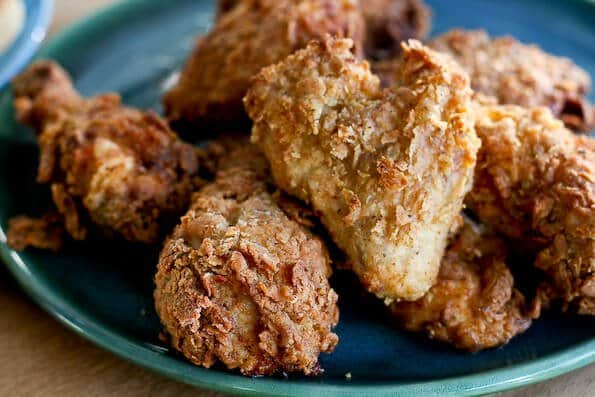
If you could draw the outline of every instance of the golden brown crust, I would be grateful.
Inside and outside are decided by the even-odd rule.
[[[156,242],[160,236],[162,227],[184,210],[196,185],[198,161],[193,147],[180,141],[163,120],[155,114],[121,106],[119,96],[108,94],[84,100],[75,91],[66,73],[56,64],[44,60],[30,66],[13,84],[16,110],[20,120],[37,128],[40,151],[38,182],[51,184],[54,201],[64,220],[66,230],[74,239],[85,239],[90,223],[108,234],[115,234],[131,241]]]
[[[309,40],[324,37],[328,34],[353,38],[359,43],[363,42],[363,21],[356,2],[348,0],[242,0],[227,13],[221,16],[212,31],[199,40],[185,67],[176,86],[165,95],[164,102],[167,116],[176,124],[194,124],[218,127],[241,123],[246,119],[241,100],[249,86],[250,80],[262,67],[278,62],[294,51],[306,45]]]
[[[471,31],[453,30],[431,41],[428,45],[452,56],[470,73],[472,88],[486,95],[497,97],[500,104],[514,104],[526,107],[543,106],[547,107],[559,118],[566,122],[569,128],[588,131],[595,126],[595,110],[586,99],[586,94],[590,89],[591,82],[588,74],[569,59],[548,54],[536,46],[521,43],[511,37],[490,38],[484,30]]]
[[[338,246],[348,254],[354,269],[368,290],[384,298],[418,299],[431,287],[437,274],[449,227],[461,209],[462,199],[470,187],[479,141],[473,129],[469,84],[465,73],[449,59],[412,41],[405,49],[406,62],[402,71],[402,88],[394,91],[381,91],[377,78],[371,74],[367,63],[356,60],[352,53],[350,40],[330,38],[321,43],[315,42],[276,65],[263,69],[245,98],[245,106],[254,123],[252,138],[264,151],[271,164],[274,179],[280,188],[312,206]]]
[[[231,369],[237,369],[246,375],[266,375],[282,372],[302,372],[308,376],[320,373],[318,358],[320,352],[332,352],[339,338],[331,331],[338,321],[337,295],[330,287],[327,279],[331,273],[328,254],[323,242],[284,214],[267,191],[265,160],[260,151],[245,141],[242,147],[229,147],[225,142],[221,146],[230,153],[219,158],[220,166],[215,181],[196,193],[191,208],[166,243],[161,255],[156,278],[155,302],[157,311],[173,346],[195,364],[208,367],[219,361]]]
[[[431,28],[431,12],[428,6],[421,0],[361,0],[360,4],[366,25],[366,37],[364,49],[366,57],[376,60],[391,58],[401,53],[401,42],[410,39],[424,39],[427,35]]]
[[[523,296],[514,286],[513,277],[505,262],[507,248],[503,241],[467,218],[460,230],[451,240],[442,260],[438,280],[424,297],[414,302],[401,302],[391,304],[390,309],[401,327],[409,331],[426,333],[430,338],[451,344],[457,348],[473,352],[506,344],[513,337],[528,329],[532,319],[539,315],[538,308],[531,308],[527,305]]]
[[[582,313],[595,314],[595,292],[592,287],[595,280],[595,142],[591,137],[574,135],[545,108],[526,109],[514,106],[479,106],[476,129],[482,141],[482,147],[479,153],[475,186],[466,199],[467,206],[484,222],[514,241],[526,251],[531,250],[538,252],[535,266],[547,274],[549,286],[542,295],[561,301]]]
[[[21,251],[29,247],[50,250],[56,252],[61,249],[63,242],[63,235],[64,229],[62,223],[62,219],[58,213],[50,213],[40,218],[32,218],[25,216],[17,216],[9,220],[7,236],[7,244],[14,250]]]

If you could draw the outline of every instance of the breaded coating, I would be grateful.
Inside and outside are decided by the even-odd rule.
[[[10,219],[8,225],[7,244],[12,248],[19,251],[23,251],[28,247],[40,248],[57,252],[61,249],[63,242],[63,231],[62,219],[60,215],[56,213],[50,213],[40,218],[32,218],[25,216],[18,216]]]
[[[482,142],[477,165],[475,186],[466,199],[467,205],[483,222],[513,241],[525,252],[533,251],[538,253],[535,266],[545,272],[549,286],[544,290],[549,299],[560,300],[566,307],[584,314],[595,314],[595,139],[588,137],[575,135],[570,131],[545,108],[534,108],[528,109],[515,106],[483,106],[478,109],[476,128]]]
[[[366,57],[377,60],[392,58],[401,53],[401,42],[410,39],[425,39],[431,28],[431,12],[428,6],[421,0],[361,0],[360,4],[366,25],[366,36],[364,49]]]
[[[534,45],[524,44],[508,36],[491,39],[485,31],[479,30],[472,31],[452,30],[432,40],[428,45],[437,50],[450,54],[469,73],[473,89],[487,95],[496,97],[501,104],[515,104],[525,107],[546,106],[570,128],[583,131],[588,131],[595,126],[595,110],[586,98],[591,82],[588,73],[566,58],[550,55]]]
[[[278,62],[296,50],[305,46],[311,39],[322,38],[328,34],[344,37],[353,37],[358,44],[363,42],[364,32],[363,21],[356,1],[350,0],[240,0],[237,5],[218,19],[212,31],[200,39],[182,71],[179,81],[164,97],[164,104],[167,116],[177,126],[186,130],[188,125],[208,126],[214,128],[248,123],[242,104],[242,99],[250,84],[250,79],[263,67]]]
[[[466,218],[463,226],[451,240],[443,257],[437,282],[424,297],[414,302],[402,302],[394,303],[389,307],[401,327],[409,331],[426,333],[430,338],[451,344],[457,348],[473,352],[506,344],[513,337],[527,330],[539,313],[538,308],[531,308],[527,305],[523,296],[514,286],[513,276],[506,264],[507,247],[504,242],[481,226]]]
[[[401,50],[400,42],[411,38],[424,40],[431,28],[431,10],[422,0],[359,0],[360,7],[364,20],[366,28],[364,51],[366,57],[376,60],[390,58],[400,54]],[[233,9],[241,0],[218,0],[217,18]],[[353,0],[354,4],[358,0]]]
[[[402,87],[393,91],[381,89],[367,62],[356,60],[351,50],[352,40],[329,38],[323,42],[313,42],[305,49],[297,52],[280,63],[262,70],[244,100],[247,111],[254,122],[252,138],[264,151],[271,164],[273,177],[280,188],[312,206],[338,247],[347,253],[353,269],[369,291],[389,301],[395,299],[415,300],[423,296],[435,281],[451,224],[461,210],[463,198],[471,186],[479,141],[473,129],[469,83],[465,72],[448,58],[413,41],[404,47],[405,62],[402,71]]]
[[[160,257],[156,279],[155,301],[157,312],[173,347],[195,364],[211,368],[218,360],[230,369],[237,369],[244,375],[268,375],[284,372],[301,372],[309,376],[321,373],[317,358],[321,352],[332,352],[339,339],[331,330],[338,323],[337,295],[327,282],[331,272],[328,253],[322,241],[296,222],[290,220],[277,205],[267,186],[268,172],[266,160],[257,148],[244,141],[243,147],[230,148],[224,144],[219,148],[229,155],[219,159],[220,167],[214,181],[195,194],[191,208],[166,242]]]
[[[86,100],[77,94],[67,74],[57,64],[47,61],[38,61],[12,82],[17,118],[37,129],[40,158],[37,180],[40,183],[50,184],[54,202],[63,219],[66,230],[73,239],[80,240],[86,238],[91,224],[107,235],[115,235],[131,241],[156,242],[164,232],[163,228],[174,223],[176,218],[186,209],[197,182],[198,160],[193,147],[180,141],[163,120],[155,114],[121,106],[119,96],[109,93]]]

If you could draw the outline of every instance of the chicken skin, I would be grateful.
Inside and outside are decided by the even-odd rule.
[[[305,46],[309,40],[323,37],[328,34],[352,38],[361,45],[364,35],[363,21],[357,3],[352,0],[242,0],[221,16],[212,31],[200,39],[185,66],[177,83],[166,95],[164,99],[166,114],[175,126],[186,131],[188,125],[208,126],[213,128],[230,127],[248,123],[241,100],[250,84],[250,80],[262,67],[278,62],[296,50]]]
[[[244,100],[247,112],[254,122],[252,138],[262,149],[270,162],[274,180],[282,190],[312,206],[336,244],[347,254],[352,267],[368,290],[389,302],[396,299],[415,300],[423,296],[435,281],[451,224],[461,210],[463,198],[471,186],[479,141],[473,129],[470,87],[466,73],[447,57],[426,48],[414,40],[404,47],[404,62],[401,75],[402,87],[393,91],[381,89],[367,62],[357,60],[352,54],[352,40],[328,38],[323,42],[313,42],[280,63],[262,70]]]
[[[33,64],[12,82],[18,119],[36,129],[40,153],[37,182],[51,185],[53,199],[68,235],[77,240],[85,239],[91,226],[109,236],[117,236],[132,241],[149,243],[158,241],[165,226],[171,223],[184,211],[197,184],[198,160],[193,147],[180,141],[163,120],[155,114],[121,106],[119,97],[114,94],[107,94],[88,99],[79,97],[65,71],[56,64],[48,61],[40,61]],[[9,241],[20,242],[18,249],[36,242],[34,228],[48,222],[41,221],[37,223],[20,218]],[[21,240],[14,233],[28,233],[30,237]],[[43,230],[36,234],[43,236]]]
[[[537,254],[535,265],[545,273],[547,280],[541,292],[546,302],[553,300],[562,302],[564,307],[585,314],[595,315],[595,140],[589,137],[575,135],[570,131],[545,108],[526,108],[496,105],[479,107],[475,129],[483,142],[478,157],[475,186],[465,202],[480,220],[519,245],[524,252],[533,251]]]
[[[502,104],[513,104],[525,107],[546,106],[570,128],[583,131],[588,131],[595,126],[595,110],[586,98],[591,82],[588,73],[566,58],[550,55],[536,46],[521,43],[511,37],[490,38],[486,32],[481,30],[471,31],[453,30],[431,41],[428,45],[436,50],[450,54],[469,73],[473,89],[485,95],[493,96]]]
[[[513,337],[527,330],[533,319],[539,315],[539,307],[530,307],[523,296],[514,286],[513,276],[505,263],[507,248],[504,242],[481,226],[466,218],[463,226],[451,240],[442,259],[438,280],[424,297],[414,302],[399,302],[391,304],[389,308],[401,327],[409,331],[426,333],[430,338],[451,344],[457,348],[473,352],[506,344]]]
[[[401,42],[410,39],[425,39],[431,27],[431,12],[422,0],[361,0],[360,4],[366,25],[366,36],[364,49],[366,57],[375,60],[390,59],[401,53]]]
[[[191,208],[166,242],[161,254],[156,277],[155,301],[157,312],[173,347],[195,364],[209,368],[218,361],[231,369],[236,369],[245,375],[268,375],[285,372],[301,372],[307,375],[316,375],[322,371],[318,363],[319,353],[332,351],[339,340],[332,330],[338,321],[337,295],[327,282],[331,272],[328,253],[322,241],[284,213],[269,192],[269,173],[266,158],[246,140],[232,148],[224,143],[217,146],[221,151],[215,164],[220,164],[215,180],[195,194]]]

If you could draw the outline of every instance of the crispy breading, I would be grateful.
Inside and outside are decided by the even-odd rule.
[[[352,40],[329,38],[323,42],[312,42],[306,49],[296,52],[281,63],[261,70],[244,100],[247,111],[254,122],[252,139],[262,148],[270,162],[275,181],[280,188],[312,206],[338,246],[347,253],[353,268],[369,291],[382,298],[415,300],[421,297],[435,281],[450,226],[461,209],[463,198],[471,186],[479,141],[473,129],[469,83],[466,74],[450,59],[426,48],[414,40],[404,47],[405,61],[402,71],[402,87],[394,91],[382,90],[376,77],[371,74],[368,63],[359,61],[352,55]]]
[[[576,65],[569,59],[548,54],[536,46],[522,43],[509,36],[490,38],[486,32],[481,30],[469,31],[453,30],[436,38],[427,44],[431,47],[449,54],[470,74],[473,89],[487,95],[496,97],[501,104],[515,104],[525,107],[546,106],[570,128],[587,131],[595,126],[595,110],[585,97],[591,86],[590,77],[587,72]]]
[[[401,42],[410,39],[424,39],[430,31],[431,25],[431,12],[428,6],[421,0],[361,0],[360,4],[366,25],[366,36],[364,48],[366,57],[376,60],[391,58],[401,53]]]
[[[513,337],[527,330],[533,319],[539,315],[539,308],[528,305],[523,295],[514,286],[513,276],[506,264],[507,247],[504,242],[489,231],[466,218],[463,226],[451,240],[442,259],[438,280],[424,297],[414,302],[399,302],[391,304],[390,309],[401,327],[409,331],[426,333],[430,338],[451,344],[457,348],[473,352],[506,344]]]
[[[198,161],[193,147],[180,141],[163,120],[155,114],[121,106],[119,96],[109,93],[86,100],[77,94],[67,74],[57,64],[47,61],[38,61],[12,82],[18,119],[36,128],[40,152],[40,160],[37,179],[39,183],[50,184],[55,204],[71,237],[78,240],[85,238],[91,225],[108,235],[116,235],[132,241],[156,242],[165,231],[161,228],[172,223],[186,209],[197,182]]]
[[[394,57],[401,52],[400,42],[411,38],[418,39],[425,39],[431,27],[431,10],[422,0],[360,0],[359,2],[366,28],[364,51],[366,57],[377,60]],[[231,10],[243,0],[218,0],[217,19]],[[358,0],[353,0],[354,4]]]
[[[428,46],[452,56],[470,75],[472,88],[483,95],[494,97],[499,104],[514,104],[525,107],[546,106],[571,129],[579,131],[590,131],[595,125],[595,108],[586,97],[591,85],[591,79],[587,72],[576,65],[569,59],[548,54],[535,45],[524,44],[508,36],[491,39],[483,30],[472,31],[452,30],[429,42]],[[384,86],[390,86],[396,84],[401,61],[398,57],[373,63],[373,70],[380,78]]]
[[[496,105],[478,107],[476,129],[482,141],[482,146],[478,156],[475,187],[466,200],[468,207],[485,223],[515,242],[525,252],[538,252],[535,266],[545,272],[549,286],[542,295],[561,302],[582,314],[595,314],[595,201],[595,139],[588,137],[575,135],[570,131],[545,108],[526,108]]]
[[[33,218],[25,216],[18,216],[10,219],[8,224],[7,243],[11,248],[20,251],[30,247],[50,250],[56,252],[61,249],[63,242],[63,234],[64,230],[61,216],[56,213],[50,213],[40,218]]]
[[[250,79],[263,67],[278,62],[294,51],[306,45],[309,40],[323,37],[328,34],[355,38],[357,43],[362,43],[364,34],[363,20],[356,1],[350,0],[243,0],[218,19],[212,31],[200,39],[182,71],[179,81],[166,95],[164,99],[166,114],[175,125],[185,129],[188,124],[221,128],[248,122],[242,104],[242,98],[250,84]]]
[[[246,375],[267,375],[283,372],[302,372],[308,376],[322,372],[317,360],[320,353],[332,351],[339,340],[332,330],[338,321],[337,295],[327,282],[331,272],[328,253],[322,241],[285,215],[269,192],[267,162],[258,149],[245,140],[240,144],[218,143],[217,160],[219,168],[214,182],[204,187],[194,196],[191,208],[166,242],[161,255],[156,276],[155,305],[172,345],[194,364],[209,367],[218,361]]]

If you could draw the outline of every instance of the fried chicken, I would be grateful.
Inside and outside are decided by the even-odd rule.
[[[64,230],[62,222],[62,217],[56,213],[49,213],[40,218],[33,218],[26,216],[18,216],[10,219],[8,227],[7,244],[12,248],[18,251],[22,251],[28,247],[34,247],[58,252],[62,248]]]
[[[426,333],[430,338],[451,344],[458,348],[473,352],[506,344],[513,337],[527,330],[533,319],[539,315],[539,308],[527,305],[523,296],[514,286],[513,276],[506,264],[507,247],[504,242],[481,226],[466,218],[463,226],[451,240],[442,259],[438,280],[424,297],[414,302],[400,302],[391,304],[390,309],[401,327],[409,331]]]
[[[302,372],[307,375],[315,375],[321,372],[318,360],[319,353],[332,351],[339,340],[332,330],[338,321],[337,295],[327,282],[331,272],[328,253],[322,241],[286,215],[276,203],[267,183],[269,176],[267,161],[257,148],[246,140],[237,145],[219,144],[216,163],[219,167],[215,181],[196,193],[191,207],[166,243],[161,254],[156,277],[155,305],[173,347],[195,364],[211,368],[218,360],[230,369],[238,369],[243,375],[268,375],[283,372]]]
[[[174,125],[184,130],[189,125],[219,128],[239,125],[248,123],[241,100],[250,84],[250,79],[263,67],[278,62],[297,49],[304,47],[309,40],[323,37],[328,34],[355,38],[356,43],[362,43],[364,35],[363,21],[357,3],[351,0],[243,0],[220,17],[212,31],[200,39],[182,71],[179,81],[164,97],[165,112]]]
[[[428,6],[421,0],[359,0],[360,8],[365,22],[366,32],[364,46],[364,52],[367,58],[378,60],[394,57],[401,52],[400,42],[411,38],[418,39],[425,39],[431,27],[431,12]],[[217,18],[232,10],[241,0],[219,0]]]
[[[501,104],[515,104],[525,107],[546,106],[570,128],[583,131],[588,131],[595,126],[595,108],[586,100],[586,95],[590,89],[591,81],[588,73],[566,58],[550,55],[534,45],[526,45],[508,36],[491,39],[485,31],[480,30],[472,31],[453,30],[432,40],[428,45],[437,50],[450,54],[470,75],[473,89],[484,94],[496,97]]]
[[[366,25],[366,37],[364,49],[366,57],[377,60],[392,58],[401,53],[401,42],[411,38],[418,39],[425,39],[431,27],[431,13],[429,7],[421,0],[361,0],[360,4]]]
[[[66,230],[71,237],[77,240],[85,239],[91,226],[109,236],[114,235],[131,241],[156,242],[165,231],[164,227],[172,222],[186,209],[197,182],[198,160],[193,147],[180,141],[163,120],[155,114],[121,106],[119,97],[114,94],[107,94],[88,99],[79,97],[65,71],[56,64],[48,61],[40,61],[33,64],[12,83],[18,120],[35,128],[38,135],[40,159],[37,182],[50,184],[54,202],[62,218]],[[30,243],[39,246],[34,239],[28,239]],[[11,233],[18,233],[18,228],[12,228]],[[13,234],[12,242],[19,239]],[[20,244],[14,248],[25,248]]]
[[[466,200],[467,205],[483,222],[513,241],[525,252],[537,252],[535,266],[544,271],[547,277],[547,282],[541,292],[545,300],[559,300],[566,307],[583,314],[595,314],[595,142],[591,137],[574,135],[545,108],[534,108],[528,109],[515,106],[480,106],[475,127],[482,141],[482,146],[478,156],[475,187]]]
[[[471,186],[479,141],[473,129],[469,83],[466,74],[449,58],[426,48],[414,40],[404,47],[405,62],[402,71],[402,87],[393,91],[381,89],[367,62],[356,60],[352,52],[352,40],[328,38],[323,42],[313,42],[280,63],[262,70],[244,100],[247,112],[254,122],[252,139],[263,149],[270,163],[275,182],[281,189],[311,205],[337,245],[348,255],[352,266],[368,290],[382,298],[414,300],[423,296],[435,281],[451,224],[461,209],[463,198]]]

